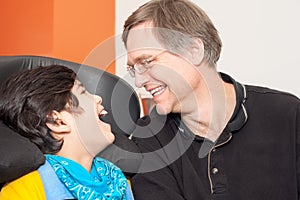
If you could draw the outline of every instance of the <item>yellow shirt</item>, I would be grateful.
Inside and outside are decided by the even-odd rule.
[[[47,198],[46,197],[42,180],[37,170],[25,175],[20,178],[13,181],[5,185],[2,189],[0,193],[0,200],[44,200]]]

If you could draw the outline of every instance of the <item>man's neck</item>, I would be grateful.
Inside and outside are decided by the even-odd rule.
[[[236,104],[236,96],[234,87],[232,84],[224,82],[214,68],[210,68],[204,67],[204,69],[200,72],[203,78],[200,85],[194,92],[197,98],[197,104],[192,112],[187,113],[183,113],[181,117],[186,126],[196,135],[198,135],[214,141],[219,137],[223,130],[226,126],[232,115]]]

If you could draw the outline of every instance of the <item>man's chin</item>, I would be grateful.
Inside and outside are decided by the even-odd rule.
[[[158,104],[156,106],[156,110],[158,114],[162,115],[166,115],[170,113],[170,110],[165,107],[165,106]]]

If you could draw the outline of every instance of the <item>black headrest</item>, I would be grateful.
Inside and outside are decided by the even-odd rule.
[[[24,70],[47,65],[57,64],[66,66],[74,70],[77,74],[81,82],[85,85],[89,92],[101,96],[103,100],[103,105],[109,114],[105,116],[102,120],[111,124],[112,131],[116,134],[127,135],[131,133],[135,127],[136,123],[140,116],[140,106],[138,97],[132,87],[122,79],[115,75],[109,73],[97,68],[72,62],[64,60],[53,58],[38,56],[0,56],[0,84],[8,77],[13,74]],[[13,132],[0,122],[0,183],[3,182],[9,181],[19,176],[19,174],[24,174],[31,171],[44,162],[44,156],[33,146],[27,145],[31,143],[26,138],[22,138]],[[26,149],[9,144],[9,138],[6,137],[10,137],[15,141],[20,140],[22,144],[26,145]],[[22,165],[21,169],[18,168],[18,164]],[[30,160],[25,160],[30,156],[32,156]],[[9,148],[15,148],[10,152]]]
[[[109,114],[102,118],[104,121],[110,123],[114,133],[130,134],[134,128],[136,120],[140,117],[140,106],[138,97],[133,89],[129,84],[119,77],[97,68],[68,61],[54,58],[35,56],[0,56],[0,84],[9,76],[13,74],[27,69],[31,69],[39,66],[43,66],[55,64],[63,65],[69,67],[77,73],[81,82],[83,82],[87,89],[92,93],[101,96],[103,100],[103,105]]]

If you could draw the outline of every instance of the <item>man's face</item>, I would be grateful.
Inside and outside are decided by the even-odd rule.
[[[127,41],[128,65],[137,67],[146,65],[147,70],[142,73],[135,72],[135,83],[137,87],[143,87],[153,96],[153,100],[156,106],[158,113],[163,114],[183,112],[190,112],[191,109],[195,109],[195,95],[193,92],[198,83],[200,75],[194,65],[190,63],[186,56],[184,55],[175,54],[172,50],[166,50],[157,40],[152,32],[153,27],[151,22],[145,22],[132,28],[129,33]]]

